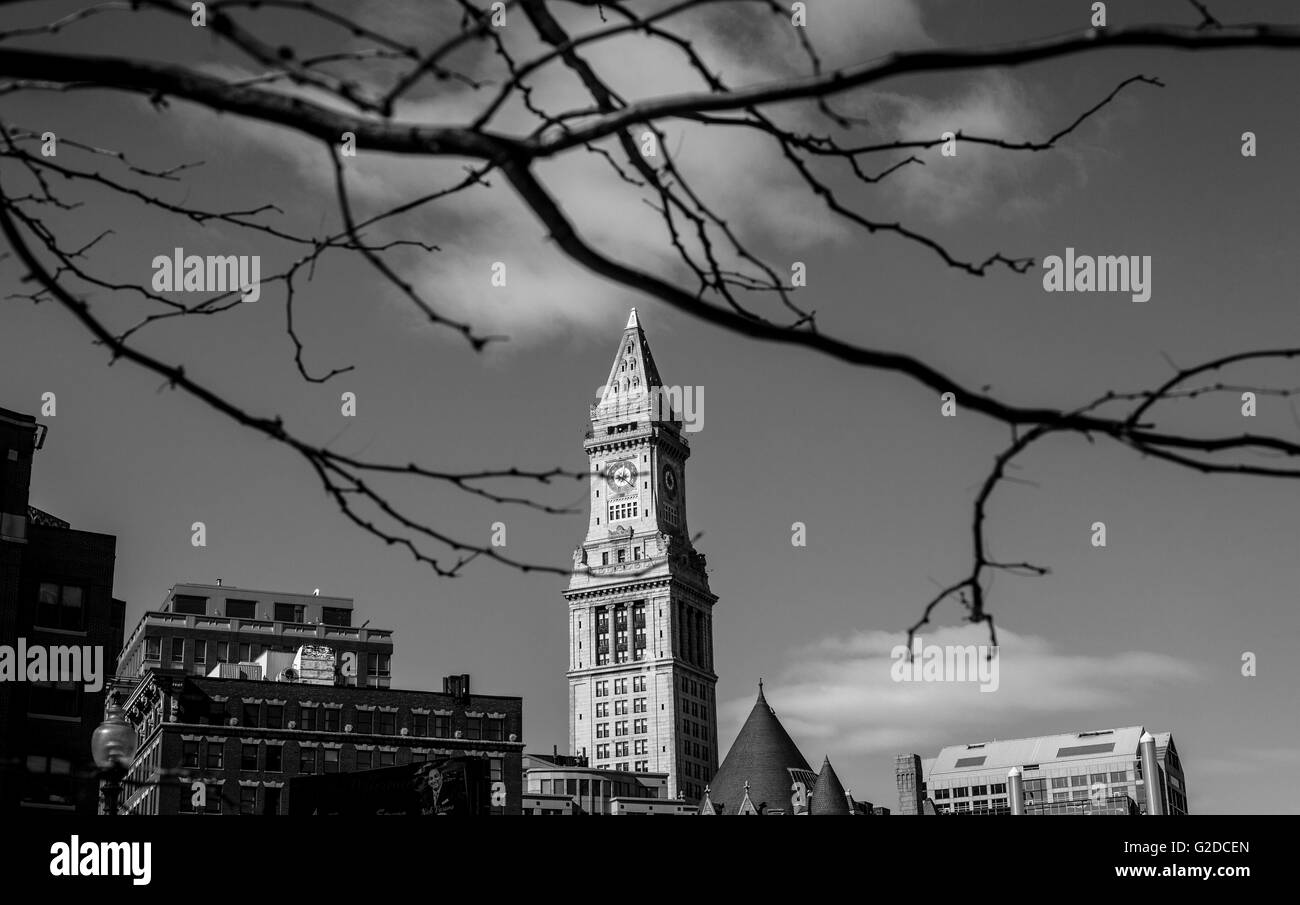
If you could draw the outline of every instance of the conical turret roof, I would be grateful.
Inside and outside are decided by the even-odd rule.
[[[851,815],[845,790],[827,756],[814,786],[809,811],[810,815]]]
[[[792,769],[811,772],[807,762],[766,701],[760,680],[759,692],[756,702],[710,785],[710,799],[714,805],[724,807],[723,814],[736,814],[746,794],[757,808],[792,814]]]

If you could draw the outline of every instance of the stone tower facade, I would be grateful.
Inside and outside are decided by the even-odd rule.
[[[574,553],[574,570],[564,595],[568,605],[570,653],[569,672],[570,749],[596,767],[668,774],[669,795],[698,801],[718,762],[712,611],[717,599],[709,589],[704,556],[693,549],[686,518],[688,444],[680,413],[681,395],[664,388],[634,308],[595,406],[591,407],[584,448],[590,460],[589,523],[586,537]]]

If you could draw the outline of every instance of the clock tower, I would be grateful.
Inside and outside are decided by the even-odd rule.
[[[717,599],[709,589],[704,556],[694,549],[687,529],[685,464],[690,450],[683,427],[681,391],[664,387],[636,313],[633,308],[607,378],[591,411],[584,447],[590,463],[589,524],[585,539],[574,552],[574,569],[565,593],[569,623],[569,733],[571,750],[601,769],[668,774],[669,796],[698,800],[717,768],[716,675],[713,670],[712,609]]]

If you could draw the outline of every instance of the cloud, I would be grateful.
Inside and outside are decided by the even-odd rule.
[[[815,753],[828,752],[836,755],[912,751],[920,753],[945,744],[985,740],[999,734],[998,728],[1029,718],[1048,723],[1042,731],[1064,730],[1065,713],[1085,714],[1131,703],[1145,690],[1197,680],[1199,673],[1191,664],[1165,655],[1137,650],[1102,656],[1064,655],[1048,640],[999,629],[1000,684],[997,691],[983,694],[976,683],[893,682],[891,650],[901,642],[898,633],[870,632],[830,638],[792,652],[782,678],[767,685],[767,697],[790,732]],[[925,645],[975,645],[988,643],[982,625],[939,628],[922,636]],[[722,710],[732,738],[752,705],[752,699],[733,701]]]
[[[499,349],[607,329],[609,321],[644,297],[590,274],[558,251],[539,222],[498,174],[490,188],[476,187],[439,201],[395,222],[390,235],[375,233],[371,238],[416,237],[439,245],[442,252],[402,259],[403,269],[435,309],[484,333],[508,335],[513,342]],[[824,244],[863,241],[861,230],[828,211],[770,138],[751,130],[666,121],[667,149],[701,201],[720,214],[746,245],[780,269]],[[695,291],[698,279],[675,252],[655,196],[627,181],[600,155],[580,148],[536,166],[537,174],[585,239],[607,255]],[[770,81],[808,68],[794,32],[759,5],[705,7],[680,21],[695,50],[732,86]],[[1033,134],[1038,120],[1009,75],[979,78],[959,96],[934,100],[876,92],[844,101],[846,107],[865,102],[881,128],[909,135],[937,135],[946,129],[1014,136]],[[941,221],[968,215],[1009,194],[1023,205],[1024,195],[1013,190],[1024,167],[1024,156],[964,144],[957,158],[937,158],[925,167],[907,167],[885,184],[886,197]],[[821,0],[810,5],[809,34],[827,67],[862,62],[896,49],[930,46],[915,0]],[[283,187],[281,203],[310,198],[310,209],[289,210],[318,228],[323,200],[332,208],[332,172],[317,143],[285,130],[237,118],[199,115],[191,139],[207,145],[214,131],[290,163],[302,187]],[[583,47],[583,55],[628,99],[702,89],[704,83],[675,46],[633,33]],[[359,218],[452,184],[463,176],[465,161],[404,159],[362,150],[346,163],[351,194]],[[421,86],[397,111],[402,122],[469,123],[495,89],[443,81]],[[590,106],[590,97],[574,72],[556,61],[528,78],[535,103],[550,110]],[[473,42],[453,63],[477,78],[499,77],[499,59],[480,42]],[[521,103],[508,103],[490,128],[525,135],[539,123]],[[770,113],[785,125],[825,133],[828,123],[810,108],[779,106]],[[502,33],[517,60],[539,51],[531,28],[517,17]],[[565,7],[566,24],[573,33],[600,26],[590,9]],[[694,224],[677,213],[678,240],[700,259]],[[417,15],[417,4],[384,4],[376,22]],[[385,291],[416,330],[430,328],[396,291]],[[726,268],[740,269],[726,240],[715,234],[713,249]],[[495,263],[506,264],[506,285],[494,287],[491,278]],[[611,138],[599,145],[617,157],[620,152]],[[212,71],[245,75],[223,64]],[[455,342],[456,336],[434,329],[434,334]],[[338,225],[327,206],[327,223]]]

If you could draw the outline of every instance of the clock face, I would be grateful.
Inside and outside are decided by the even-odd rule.
[[[610,466],[607,472],[607,479],[613,491],[618,492],[625,492],[633,490],[636,484],[637,472],[635,464],[629,461],[615,463]]]
[[[678,488],[678,479],[675,470],[671,465],[665,464],[662,471],[662,482],[665,493],[669,498],[675,498]]]

